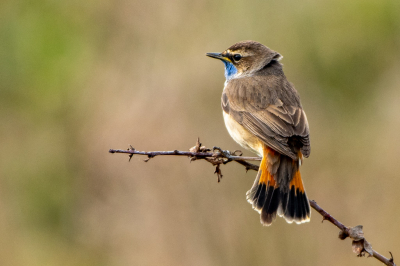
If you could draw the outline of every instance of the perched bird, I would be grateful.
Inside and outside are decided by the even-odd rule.
[[[276,219],[276,214],[285,218],[288,223],[296,222],[298,224],[310,221],[310,207],[299,171],[303,158],[310,155],[309,127],[305,112],[302,108],[299,95],[292,84],[288,81],[283,72],[282,65],[279,61],[282,57],[280,54],[257,42],[251,41],[243,41],[233,45],[221,53],[206,53],[207,56],[221,60],[225,66],[225,74],[226,80],[222,95],[222,107],[225,124],[229,133],[233,139],[243,147],[258,154],[262,159],[256,179],[252,187],[247,193],[247,200],[252,204],[253,208],[261,214],[261,224],[270,225]]]

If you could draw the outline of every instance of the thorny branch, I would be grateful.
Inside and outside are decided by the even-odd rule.
[[[195,146],[189,149],[189,151],[180,151],[176,150],[172,151],[156,151],[148,152],[135,150],[131,145],[127,150],[120,150],[110,149],[108,153],[124,153],[129,155],[129,162],[134,155],[146,155],[148,158],[143,161],[147,162],[153,157],[161,155],[189,156],[190,161],[203,159],[215,166],[215,173],[217,174],[219,183],[223,175],[220,168],[220,164],[225,164],[234,161],[244,166],[246,171],[251,170],[258,171],[259,166],[246,161],[261,161],[261,157],[243,157],[241,151],[237,151],[231,152],[214,146],[213,149],[208,149],[200,143],[198,138]],[[343,240],[349,237],[352,239],[352,250],[359,257],[363,257],[367,253],[369,257],[373,257],[388,266],[396,266],[393,259],[392,253],[390,251],[391,258],[389,259],[383,256],[374,250],[372,248],[371,244],[364,238],[364,234],[362,230],[363,226],[359,225],[354,227],[348,227],[344,225],[319,206],[314,200],[310,200],[310,206],[323,216],[322,223],[325,219],[340,229],[339,238]]]
[[[120,150],[110,149],[108,153],[122,153],[129,154],[129,162],[134,155],[146,155],[148,158],[143,161],[147,162],[156,156],[163,155],[188,156],[191,161],[202,159],[206,160],[216,167],[215,173],[217,173],[219,183],[222,176],[220,168],[220,164],[226,164],[232,161],[234,161],[242,165],[246,168],[246,171],[250,170],[254,170],[258,171],[258,166],[247,162],[248,161],[261,161],[260,157],[243,157],[241,151],[236,151],[232,152],[223,150],[218,147],[213,147],[213,149],[208,149],[200,143],[198,138],[195,146],[189,149],[189,151],[180,151],[176,150],[172,151],[153,151],[149,152],[143,151],[138,151],[130,145],[130,147],[126,150]]]

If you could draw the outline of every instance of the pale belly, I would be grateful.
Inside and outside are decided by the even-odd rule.
[[[242,126],[228,115],[227,113],[223,112],[224,119],[226,127],[231,137],[239,144],[243,147],[259,155],[259,156],[263,156],[263,145],[261,141]]]

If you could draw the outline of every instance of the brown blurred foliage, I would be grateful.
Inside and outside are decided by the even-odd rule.
[[[347,226],[363,224],[366,236],[376,250],[387,256],[389,250],[399,257],[400,192],[400,148],[400,4],[398,0],[273,1],[145,0],[92,1],[17,0],[0,3],[0,130],[0,265],[377,265],[376,260],[354,257],[349,242],[337,240],[337,229],[322,222],[315,212],[309,225],[290,225],[280,218],[270,227],[261,227],[258,215],[245,200],[245,192],[251,187],[255,174],[233,164],[222,167],[224,178],[218,185],[211,166],[202,161],[190,163],[184,158],[156,158],[145,163],[135,156],[129,164],[126,156],[107,154],[108,148],[127,148],[129,143],[139,150],[185,150],[194,145],[197,137],[208,147],[216,145],[232,150],[240,148],[229,136],[224,127],[220,102],[224,79],[223,64],[205,57],[205,53],[222,51],[237,41],[250,39],[258,41],[283,54],[284,72],[300,93],[310,123],[312,151],[310,158],[305,161],[302,173],[308,195]]]

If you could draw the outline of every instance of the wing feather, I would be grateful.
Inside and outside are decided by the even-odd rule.
[[[298,159],[298,151],[301,151],[304,156],[308,157],[310,153],[309,128],[307,118],[301,106],[299,97],[297,92],[283,75],[267,76],[263,75],[230,80],[226,85],[222,96],[224,111],[228,113],[240,124],[264,142],[268,146],[273,149],[294,159]]]

